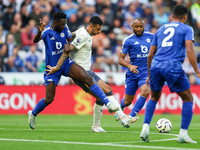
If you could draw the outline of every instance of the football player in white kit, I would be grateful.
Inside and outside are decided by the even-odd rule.
[[[77,30],[73,33],[74,39],[68,46],[69,51],[67,53],[65,52],[64,51],[55,67],[47,66],[49,74],[55,73],[55,72],[59,70],[63,63],[66,59],[70,52],[71,52],[71,56],[73,61],[74,61],[79,65],[83,67],[104,92],[112,104],[119,107],[119,109],[116,113],[118,114],[122,124],[124,128],[128,128],[130,127],[130,123],[137,121],[139,117],[136,117],[126,116],[120,108],[119,104],[115,98],[112,91],[112,88],[108,85],[97,75],[91,70],[91,66],[92,46],[92,40],[93,36],[99,34],[103,25],[103,24],[102,20],[97,16],[93,16],[90,20],[87,26],[88,27],[83,27]],[[98,97],[92,93],[86,84],[78,80],[74,79],[73,79],[75,83],[81,87],[85,92],[87,92],[92,95],[96,98],[96,100],[93,111],[93,125],[91,130],[94,132],[106,132],[100,125],[100,120],[102,115],[104,102],[100,101]]]

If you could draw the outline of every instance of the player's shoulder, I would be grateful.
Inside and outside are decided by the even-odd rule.
[[[143,35],[149,37],[153,38],[154,36],[154,34],[148,31],[144,31]]]
[[[154,34],[148,31],[144,31],[144,34],[147,35],[154,35]]]
[[[190,26],[186,24],[183,24],[183,28],[186,30],[191,30],[193,33],[193,28]]]
[[[51,30],[50,24],[50,22],[44,29],[42,32],[42,34],[46,33],[45,34],[51,31],[50,28]]]
[[[132,40],[132,38],[133,40],[135,35],[134,34],[130,34],[129,36],[124,39],[123,43],[126,43]]]
[[[86,27],[81,27],[75,31],[76,34],[81,35],[87,35],[86,32],[87,32],[85,28]]]

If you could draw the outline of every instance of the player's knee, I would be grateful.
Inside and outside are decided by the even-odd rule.
[[[49,96],[47,96],[44,101],[46,105],[48,105],[53,102],[54,98],[55,97]]]
[[[189,100],[191,102],[193,102],[193,96],[191,94]]]
[[[108,85],[106,86],[102,88],[101,89],[105,92],[103,93],[108,93],[112,92],[112,88]]]
[[[131,99],[125,99],[124,102],[125,106],[129,106],[131,104],[133,100]]]
[[[142,90],[140,94],[142,97],[146,97],[147,98],[150,92],[150,90],[148,89],[144,89],[146,90]]]
[[[84,82],[88,85],[90,86],[94,84],[93,80],[92,80],[91,76],[89,76],[88,74],[84,76]]]

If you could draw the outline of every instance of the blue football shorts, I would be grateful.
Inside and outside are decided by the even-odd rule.
[[[72,78],[75,83],[76,84],[82,88],[86,93],[90,91],[89,87],[88,86],[88,85],[83,82],[76,79]],[[91,70],[87,71],[87,72],[92,78],[95,84],[96,83],[101,79],[101,78]]]
[[[135,94],[138,89],[138,87],[140,87],[145,84],[146,84],[147,74],[138,75],[134,75],[134,77],[130,74],[132,73],[126,73],[125,88],[125,94],[130,95],[135,95]]]
[[[185,70],[180,69],[174,70],[166,68],[158,68],[154,67],[150,69],[150,87],[152,91],[159,92],[161,91],[165,81],[166,81],[171,92],[178,92],[176,93],[182,92],[190,88],[190,84],[188,79],[184,71]]]
[[[59,70],[56,72],[52,74],[46,75],[49,73],[45,71],[44,74],[45,86],[47,86],[50,82],[54,82],[54,84],[58,85],[59,79],[60,81],[61,75],[62,75],[67,77],[68,75],[69,70],[71,66],[74,62],[68,57],[65,61],[60,69],[61,70]]]

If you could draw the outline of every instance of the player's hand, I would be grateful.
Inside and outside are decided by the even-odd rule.
[[[64,45],[64,51],[68,56],[70,52],[71,52],[70,45],[70,43],[69,45],[68,43]]]
[[[195,75],[199,78],[200,78],[200,72]]]
[[[137,70],[138,66],[131,65],[131,67],[129,68],[131,72],[136,73],[134,74],[138,74],[140,72]]]
[[[60,69],[55,68],[57,67],[52,67],[49,65],[45,66],[50,70],[44,70],[48,72],[48,74],[46,75],[52,74],[59,70]]]
[[[149,86],[149,82],[150,78],[148,76],[146,80],[146,85]]]
[[[40,23],[39,27],[37,24],[37,27],[40,33],[41,32],[44,30],[45,26],[45,22],[42,22],[41,18],[40,20],[39,18],[40,22]]]

